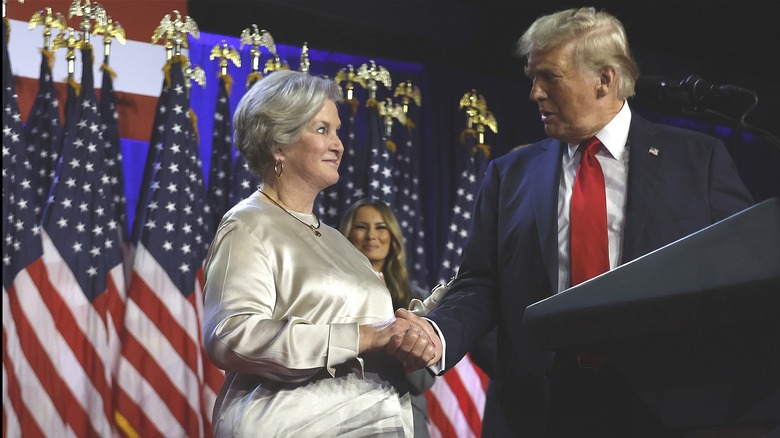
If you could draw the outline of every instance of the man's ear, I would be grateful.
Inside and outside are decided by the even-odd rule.
[[[612,90],[616,89],[617,85],[617,72],[612,66],[606,66],[599,70],[599,83],[597,91],[599,97],[603,97],[609,94]]]

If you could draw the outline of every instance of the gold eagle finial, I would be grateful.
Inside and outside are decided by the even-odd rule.
[[[256,24],[252,24],[250,28],[246,28],[242,31],[240,36],[241,48],[245,45],[251,45],[250,53],[252,61],[251,71],[247,78],[247,88],[249,88],[253,83],[262,78],[262,74],[260,71],[260,58],[261,54],[260,47],[266,47],[270,51],[275,52],[275,43],[270,33],[265,30],[259,30]]]
[[[362,64],[358,69],[357,75],[363,79],[368,90],[370,100],[375,100],[379,82],[389,89],[392,87],[392,82],[390,72],[385,67],[377,65],[373,59],[366,64]]]
[[[72,78],[75,73],[75,50],[82,47],[83,40],[78,40],[76,30],[72,27],[68,27],[55,36],[52,43],[52,52],[62,48],[68,49],[66,51],[67,68],[69,77]]]
[[[309,73],[310,65],[309,51],[307,42],[304,42],[302,46],[301,54],[300,56],[299,71],[306,73]]]
[[[353,65],[349,64],[347,66],[339,70],[334,77],[334,81],[338,84],[345,83],[346,95],[346,101],[354,101],[354,85],[357,84],[366,89],[366,84],[363,78],[358,75]]]
[[[182,47],[188,47],[187,34],[191,35],[198,40],[200,33],[197,24],[191,17],[185,16],[183,21],[182,16],[177,9],[172,12],[176,17],[172,18],[171,14],[166,14],[152,33],[151,43],[155,43],[164,38],[168,59],[171,59],[171,50],[173,55],[180,55]]]
[[[92,22],[101,23],[105,23],[107,20],[107,15],[105,9],[97,2],[91,4],[90,0],[83,0],[74,0],[68,10],[68,17],[71,18],[75,16],[81,17],[80,30],[83,32],[82,45],[90,44],[90,34],[93,28]]]
[[[96,24],[93,32],[104,36],[104,43],[112,37],[116,39],[120,44],[124,45],[126,41],[125,31],[121,24],[117,21],[116,22],[108,15],[105,22]]]
[[[228,61],[232,61],[235,66],[241,67],[241,62],[240,53],[233,46],[229,46],[225,40],[222,40],[221,44],[217,44],[212,49],[209,58],[210,60],[219,59],[220,75],[224,76],[227,75]]]
[[[107,59],[110,55],[111,37],[115,38],[119,43],[123,45],[126,43],[125,30],[119,22],[114,22],[110,16],[106,16],[106,21],[96,23],[93,33],[97,35],[103,35],[104,55]]]
[[[182,68],[183,75],[185,79],[185,83],[188,89],[192,85],[190,81],[194,81],[199,84],[204,89],[206,85],[206,78],[205,71],[201,67],[196,65],[192,65],[188,59],[185,59]]]
[[[64,31],[67,27],[67,21],[61,13],[52,13],[52,9],[49,7],[46,8],[38,11],[33,14],[28,23],[28,29],[31,30],[38,26],[43,26],[44,45],[43,48],[50,51],[52,50],[51,43],[52,28]]]
[[[498,131],[497,121],[493,113],[488,110],[486,100],[482,95],[478,94],[476,90],[472,89],[461,97],[459,104],[460,109],[465,109],[467,116],[467,129],[471,129],[475,128],[479,136],[478,140],[479,144],[484,144],[484,138],[485,126],[495,133],[499,132]]]
[[[393,103],[392,99],[388,97],[384,102],[378,102],[378,114],[383,117],[383,122],[385,129],[384,136],[386,145],[391,152],[396,152],[396,144],[391,140],[392,132],[393,118],[397,119],[402,124],[406,125],[406,113],[405,113],[402,105]]]
[[[420,108],[422,98],[420,89],[409,80],[398,83],[394,91],[394,97],[400,97],[404,113],[408,113],[409,105],[412,101]]]

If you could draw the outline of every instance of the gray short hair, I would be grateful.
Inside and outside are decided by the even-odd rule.
[[[581,65],[596,70],[610,65],[618,71],[618,97],[624,99],[635,95],[635,83],[639,75],[639,69],[629,50],[627,37],[622,23],[615,16],[603,11],[597,11],[592,6],[561,11],[538,18],[521,37],[516,45],[515,55],[526,58],[531,51],[548,49],[576,40],[574,59]]]
[[[328,78],[310,75],[306,73],[288,70],[278,70],[255,83],[240,100],[233,117],[235,146],[245,159],[249,167],[255,173],[261,176],[273,161],[274,148],[287,146],[299,140],[306,125],[322,108],[328,98],[338,103],[341,99],[341,92],[337,84]]]

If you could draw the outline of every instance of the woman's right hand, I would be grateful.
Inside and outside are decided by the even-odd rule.
[[[412,325],[408,320],[394,318],[370,324],[360,325],[359,330],[359,353],[371,352],[383,349],[390,341],[394,337],[398,337],[403,338]]]
[[[397,336],[390,339],[389,344],[385,347],[385,351],[393,356],[404,364],[407,373],[412,371],[430,366],[440,361],[443,353],[443,345],[438,335],[429,321],[416,315],[409,310],[401,308],[396,311],[396,317],[400,320],[408,321],[412,328],[402,337]]]
[[[441,355],[436,348],[437,344],[431,337],[431,333],[435,333],[431,327],[430,332],[425,327],[418,324],[430,325],[423,319],[392,318],[384,321],[360,326],[359,353],[375,351],[382,349],[387,353],[393,356],[404,364],[407,371],[423,368],[438,359]]]

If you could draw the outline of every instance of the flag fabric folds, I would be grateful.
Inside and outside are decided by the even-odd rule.
[[[410,280],[415,289],[421,293],[429,293],[430,288],[428,276],[428,267],[425,250],[425,227],[422,202],[419,195],[421,191],[419,175],[420,149],[420,141],[415,128],[419,123],[419,108],[410,106],[406,116],[406,122],[404,126],[394,132],[398,149],[396,155],[395,172],[394,176],[397,189],[395,211],[405,239],[405,247]]]
[[[206,194],[189,102],[188,88],[182,71],[187,59],[180,55],[174,55],[166,66],[166,90],[162,91],[158,118],[163,124],[152,158],[147,160],[151,168],[142,199],[144,203],[141,215],[135,221],[140,221],[122,333],[122,356],[118,367],[115,398],[120,426],[126,433],[132,432],[142,436],[181,436],[196,437],[211,436],[211,413],[223,376],[205,356],[202,340],[202,307],[203,263],[212,234],[210,208],[206,201]]]
[[[116,222],[119,229],[119,239],[125,281],[127,280],[131,266],[132,248],[126,213],[127,207],[119,136],[118,115],[113,84],[115,74],[108,64],[108,56],[106,56],[101,67],[103,73],[99,105],[104,144],[105,172],[110,186],[107,195],[111,200],[113,209],[111,219]],[[119,364],[121,349],[120,329],[123,323],[126,303],[126,285],[118,291],[118,297],[114,297],[114,304],[110,308],[107,320],[108,342],[110,365],[113,377]],[[112,391],[111,420],[114,422],[113,387],[116,383],[112,381]]]
[[[230,204],[231,206],[249,196],[256,191],[262,180],[259,176],[254,174],[252,170],[248,166],[245,159],[241,154],[234,150],[233,168],[231,174],[231,181]]]
[[[106,173],[109,178],[111,189],[110,197],[112,198],[114,208],[113,215],[121,229],[122,243],[129,241],[129,232],[126,213],[127,205],[123,173],[123,160],[120,148],[120,142],[116,98],[113,85],[114,71],[110,68],[107,57],[101,67],[103,72],[99,106],[101,121],[101,128],[103,132]]]
[[[59,113],[60,107],[52,76],[52,64],[54,60],[54,53],[44,48],[41,51],[41,63],[38,90],[25,125],[25,131],[29,147],[28,158],[37,176],[32,185],[36,188],[37,198],[34,204],[39,218],[48,195],[57,165],[62,142],[62,126]]]
[[[485,394],[489,378],[467,355],[458,364],[436,380],[433,387],[425,393],[429,404],[430,428],[432,437],[480,437],[484,410]],[[444,283],[456,275],[471,224],[475,197],[484,175],[487,162],[487,145],[477,145],[476,134],[472,129],[464,132],[465,145],[468,155],[467,165],[460,177],[455,205],[438,276],[439,282]]]
[[[131,235],[131,245],[133,249],[140,236],[142,228],[142,222],[138,219],[144,216],[144,212],[147,207],[147,197],[151,192],[149,184],[153,175],[156,170],[155,165],[159,152],[162,147],[161,141],[165,127],[165,123],[167,115],[166,111],[169,95],[169,78],[164,78],[161,93],[158,99],[149,145],[146,157],[140,189],[139,198],[135,212]]]
[[[452,218],[449,228],[444,249],[442,253],[437,279],[438,283],[446,283],[456,275],[471,225],[475,198],[483,178],[488,160],[487,152],[488,145],[477,145],[476,133],[472,130],[465,130],[463,136],[465,148],[468,156],[466,167],[461,173],[456,191],[456,200],[452,212]]]
[[[233,165],[232,132],[232,122],[229,103],[230,89],[233,80],[229,74],[220,74],[218,92],[214,115],[214,125],[208,187],[208,200],[212,210],[212,224],[218,224],[222,217],[232,205],[230,201],[231,185],[231,169]]]
[[[366,188],[368,197],[372,199],[379,199],[395,209],[395,200],[397,188],[393,179],[393,167],[390,152],[386,146],[382,133],[382,125],[376,100],[368,99],[366,111],[367,132],[368,166]]]
[[[9,288],[17,273],[23,269],[33,260],[41,255],[35,212],[35,187],[33,183],[35,173],[31,165],[27,160],[28,146],[17,99],[7,46],[7,22],[3,19],[3,44],[2,48],[3,64],[2,80],[3,86],[3,141],[2,146],[3,168],[2,172],[3,182],[3,212],[2,216],[3,246],[3,283],[4,291]],[[4,312],[7,306],[3,306]]]
[[[243,156],[233,147],[233,165],[231,175],[231,185],[230,200],[229,205],[233,205],[247,197],[253,193],[261,183],[261,178],[252,171],[248,166]],[[252,76],[258,78],[247,83],[247,90],[259,79],[259,74]]]
[[[64,117],[64,126],[67,127],[75,123],[73,119],[77,116],[78,111],[79,99],[78,97],[80,93],[81,84],[77,82],[75,78],[70,74],[67,80]],[[68,132],[67,129],[65,129],[62,134],[67,136]],[[63,140],[67,142],[67,139]]]
[[[7,47],[7,21],[3,19],[3,70],[2,74],[3,92],[3,132],[2,149],[3,207],[2,222],[3,244],[3,297],[2,308],[3,346],[2,354],[3,390],[3,436],[20,436],[23,431],[40,436],[51,430],[40,426],[37,420],[43,414],[51,414],[54,422],[63,423],[59,415],[53,412],[53,398],[44,386],[56,378],[47,381],[36,371],[46,365],[46,371],[57,374],[35,330],[38,321],[36,307],[40,300],[37,285],[45,274],[42,262],[42,247],[35,205],[37,197],[32,182],[37,178],[27,158],[27,144],[13,79]]]
[[[114,207],[111,196],[111,182],[105,171],[104,141],[92,70],[92,48],[86,45],[81,51],[83,65],[82,89],[75,98],[69,118],[61,157],[42,217],[43,262],[48,277],[35,284],[38,295],[31,294],[24,299],[48,315],[38,314],[35,331],[46,358],[33,366],[39,377],[46,376],[42,383],[51,403],[51,416],[42,416],[40,427],[45,435],[56,436],[72,433],[78,436],[110,436],[113,432],[113,418],[111,404],[112,362],[110,313],[117,314],[121,308],[121,296],[125,287],[121,253],[121,229],[113,217]]]
[[[225,375],[208,360],[202,347],[202,308],[203,262],[217,222],[228,208],[255,191],[260,181],[233,147],[229,78],[220,78],[206,188],[185,70],[191,66],[188,59],[175,54],[166,65],[133,224],[128,223],[114,77],[106,56],[99,95],[94,88],[92,47],[81,48],[82,78],[67,77],[67,98],[58,99],[51,72],[53,54],[43,49],[38,94],[24,126],[14,92],[13,80],[4,39],[3,68],[3,420],[3,436],[180,436],[211,437],[211,411]],[[325,190],[315,206],[323,221],[335,227],[348,206],[365,196],[383,200],[395,210],[404,233],[410,277],[417,291],[427,292],[430,279],[424,251],[425,231],[420,190],[419,110],[406,116],[414,121],[393,130],[393,138],[386,138],[375,98],[367,105],[341,104],[343,153],[339,183]],[[460,375],[460,380],[436,386],[429,396],[431,415],[438,436],[478,435],[481,418],[480,375],[461,363],[448,376]],[[457,405],[460,417],[448,412]]]

